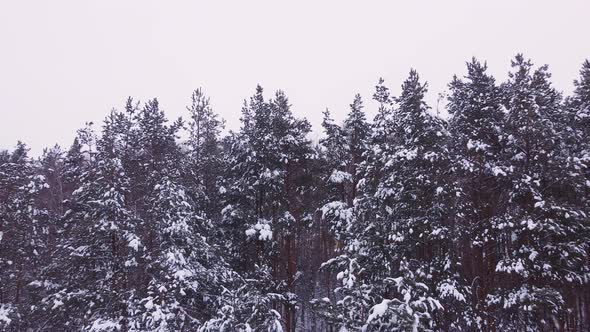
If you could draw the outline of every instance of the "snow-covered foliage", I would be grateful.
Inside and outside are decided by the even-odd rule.
[[[372,97],[378,109],[367,112],[360,95],[356,95],[341,123],[324,111],[323,132],[316,145],[308,121],[294,116],[286,94],[281,91],[265,100],[261,86],[243,106],[240,130],[222,136],[223,123],[200,88],[192,94],[186,123],[180,119],[170,124],[156,98],[140,104],[129,98],[123,110],[110,112],[97,133],[92,122],[81,129],[70,148],[50,147],[37,160],[28,156],[26,145],[19,142],[12,151],[0,151],[0,331],[131,331],[270,332],[329,331],[590,331],[590,99],[590,61],[584,62],[572,94],[564,98],[551,84],[549,69],[517,55],[506,81],[497,83],[482,62],[472,58],[463,77],[454,77],[448,88],[447,121],[435,116],[424,100],[428,89],[413,69],[395,97],[381,78]],[[371,122],[365,114],[376,114]]]
[[[263,98],[262,87],[258,87],[254,96],[243,106],[241,131],[230,136],[226,142],[228,149],[226,157],[227,172],[224,181],[225,192],[222,196],[225,206],[222,211],[223,240],[228,251],[232,253],[232,265],[249,279],[260,280],[270,270],[277,280],[268,284],[276,289],[268,288],[268,292],[281,294],[273,303],[279,301],[284,304],[283,319],[288,329],[296,323],[293,312],[296,301],[291,291],[295,286],[296,265],[299,258],[294,247],[296,233],[309,222],[302,218],[305,208],[303,204],[305,187],[301,185],[305,175],[304,164],[313,156],[307,136],[311,127],[306,120],[297,119],[292,115],[287,97],[282,91],[277,92],[274,99],[268,101]],[[279,324],[271,323],[279,319],[268,311],[271,307],[269,303],[256,315],[270,315],[263,320],[270,324],[269,331],[278,331]],[[277,264],[277,260],[283,260],[287,263]],[[252,327],[260,325],[249,322]]]

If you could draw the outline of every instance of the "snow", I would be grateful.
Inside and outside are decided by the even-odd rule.
[[[283,220],[288,224],[291,224],[295,222],[296,220],[294,216],[288,211],[287,210],[284,214]]]
[[[444,230],[441,228],[438,228],[434,229],[431,233],[431,235],[436,236],[442,232]]]
[[[329,179],[330,182],[337,183],[341,183],[351,181],[352,177],[350,173],[337,170],[334,170],[331,175]]]
[[[53,310],[63,305],[64,303],[60,300],[57,299],[53,301],[54,303],[53,307],[52,305],[52,310]]]
[[[127,260],[124,262],[124,266],[128,267],[137,266],[138,266],[138,264],[135,258],[136,257],[132,257],[132,258]]]
[[[256,235],[257,233],[259,234],[258,239],[262,241],[272,240],[273,234],[268,220],[262,219],[260,219],[257,223],[250,228],[245,231],[245,232],[248,237],[252,237]]]
[[[521,224],[523,225],[527,225],[527,228],[530,230],[532,230],[536,228],[538,224],[539,223],[535,223],[532,219],[528,218],[528,219],[522,221]]]
[[[494,309],[499,326],[506,326],[502,305],[525,311],[552,312],[551,303],[570,309],[549,297],[551,292],[560,293],[556,286],[586,281],[582,269],[588,257],[582,231],[588,210],[584,199],[552,188],[554,181],[564,181],[573,191],[590,185],[586,165],[590,160],[586,144],[565,144],[578,138],[574,124],[560,137],[562,126],[540,113],[560,110],[561,101],[540,110],[534,105],[534,125],[522,132],[521,112],[509,95],[496,99],[505,89],[486,88],[486,93],[462,94],[448,124],[429,117],[422,106],[406,110],[408,103],[382,103],[384,114],[391,112],[391,118],[381,123],[368,121],[365,132],[356,132],[356,124],[326,128],[328,138],[309,144],[305,130],[274,130],[275,121],[245,124],[243,132],[231,134],[215,154],[202,156],[217,158],[210,189],[202,177],[199,159],[176,165],[168,162],[184,157],[184,147],[179,155],[173,147],[163,150],[162,164],[151,161],[151,152],[143,148],[144,135],[137,123],[128,139],[142,138],[136,142],[117,138],[108,156],[124,153],[125,162],[95,153],[75,175],[81,187],[63,204],[76,209],[65,212],[56,227],[60,245],[56,263],[81,263],[78,276],[58,273],[55,284],[33,279],[42,276],[43,266],[32,266],[26,277],[38,294],[47,294],[43,308],[32,300],[23,302],[23,312],[10,305],[0,304],[0,328],[36,317],[38,309],[61,311],[69,301],[82,304],[64,326],[102,332],[125,329],[178,330],[178,324],[195,331],[202,322],[191,316],[190,308],[207,307],[213,314],[207,331],[282,331],[281,302],[298,309],[304,296],[287,292],[271,268],[287,259],[280,242],[287,236],[329,243],[328,252],[330,272],[337,273],[335,284],[317,282],[315,269],[322,259],[298,266],[293,281],[319,287],[315,295],[335,294],[314,300],[339,332],[364,329],[363,324],[375,330],[425,330],[439,327],[431,311],[443,308],[460,314],[441,318],[442,327],[476,329],[483,324],[467,295],[481,285],[478,279],[459,278],[472,264],[464,265],[456,247],[443,245],[451,240],[474,244],[476,250],[482,250],[494,240],[503,242],[492,260],[498,276],[489,285],[493,291],[481,303]],[[44,243],[45,207],[46,194],[36,197],[45,185],[27,175],[14,182],[23,192],[13,210],[21,212],[15,222],[25,222],[25,251],[53,258]],[[107,305],[117,298],[108,288],[114,275],[112,256],[129,267],[141,264],[154,267],[149,283],[129,284],[129,323]],[[273,103],[252,110],[252,121],[267,120],[267,111],[276,112]],[[3,259],[8,280],[16,278],[12,252]],[[300,240],[293,248],[314,256],[314,247]],[[232,265],[244,261],[257,263],[243,275]],[[253,243],[243,243],[244,233],[249,241],[270,241],[254,252],[247,250]],[[496,113],[501,99],[510,109],[507,119]],[[426,255],[414,255],[430,244],[442,248]],[[5,228],[0,234],[0,245],[13,240]],[[487,266],[475,266],[474,275],[486,272]],[[288,115],[279,119],[286,125],[293,119]],[[348,185],[353,178],[359,178],[355,189]],[[517,103],[529,110],[528,100]],[[141,275],[142,271],[132,268],[129,273]],[[217,187],[220,195],[207,195]],[[327,189],[316,180],[327,180]],[[402,277],[386,278],[400,271]],[[12,173],[1,177],[11,182]],[[224,219],[212,221],[221,212]],[[534,144],[523,144],[524,140],[532,139]],[[149,243],[156,251],[144,248]],[[506,277],[515,282],[502,283]]]
[[[404,297],[404,301],[407,303],[409,303],[411,299],[411,295],[410,292],[405,292]]]
[[[274,330],[271,331],[275,332],[283,332],[283,330],[282,326],[280,322],[281,316],[276,310],[272,309],[270,311],[275,317],[274,324]],[[270,331],[272,330],[268,330]]]
[[[415,159],[417,156],[417,152],[418,152],[417,148],[411,150],[405,149],[400,149],[400,150],[396,152],[394,156],[402,159],[411,160]]]
[[[140,243],[139,239],[135,238],[133,238],[128,244],[128,246],[132,248],[136,251],[140,250],[139,249]]]
[[[528,273],[523,263],[522,259],[518,258],[516,261],[504,260],[499,261],[496,266],[496,272],[515,273],[516,273],[524,277],[528,276]]]
[[[110,321],[99,319],[95,321],[94,321],[90,329],[91,332],[108,331],[117,331],[121,330],[121,325],[118,323]]]
[[[341,220],[342,221],[347,222],[351,221],[353,217],[353,213],[352,209],[348,207],[347,203],[340,201],[334,201],[326,204],[321,208],[322,214],[324,218],[329,215],[331,215]]]
[[[375,305],[370,309],[370,313],[367,319],[368,324],[376,318],[383,316],[387,310],[391,301],[392,300],[385,299],[380,303],[376,305]]]
[[[174,277],[179,280],[185,280],[185,279],[190,277],[194,275],[193,274],[192,271],[186,269],[183,269],[179,270],[174,273]]]
[[[490,146],[487,144],[477,140],[473,140],[469,139],[468,143],[467,141],[467,146],[468,150],[482,151],[486,151]]]
[[[495,176],[501,175],[503,176],[507,176],[506,172],[501,168],[497,166],[496,166],[492,168],[492,171]]]
[[[229,211],[233,209],[233,206],[230,204],[226,206],[221,210],[221,214],[224,215]]]
[[[274,332],[283,332],[283,329],[281,324],[279,320],[276,320],[274,324],[275,326]]]
[[[149,310],[151,310],[154,306],[153,302],[150,298],[144,305],[145,308]]]
[[[439,293],[440,291],[441,297],[452,297],[461,302],[465,302],[465,296],[457,290],[457,289],[454,285],[447,283],[442,283],[438,288]]]
[[[260,230],[259,240],[268,240],[272,239],[272,231],[270,230],[270,226],[266,225],[264,225],[265,227],[261,229]]]
[[[9,307],[5,307],[3,304],[1,307],[0,305],[0,326],[1,326],[3,322],[5,325],[9,325],[10,324],[12,320],[8,317],[11,311]]]
[[[545,205],[545,201],[537,201],[534,205],[535,208],[541,208]]]

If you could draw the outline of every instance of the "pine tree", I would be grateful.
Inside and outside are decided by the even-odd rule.
[[[325,134],[315,147],[309,142],[310,123],[295,116],[284,91],[265,100],[261,86],[243,107],[240,130],[221,137],[223,125],[200,88],[192,94],[188,123],[168,120],[157,99],[141,104],[128,97],[122,111],[112,110],[105,120],[99,137],[88,122],[66,153],[57,146],[45,150],[39,158],[30,158],[26,144],[19,142],[13,151],[0,151],[0,330],[5,331],[260,331],[509,331],[589,330],[590,263],[590,138],[590,61],[584,61],[572,95],[565,98],[553,87],[547,65],[538,67],[518,54],[507,81],[499,85],[476,58],[467,63],[467,74],[449,83],[448,123],[434,115],[424,101],[428,89],[413,69],[396,99],[380,78],[372,99],[379,105],[373,121],[367,121],[362,100],[357,94],[344,121],[338,125],[326,110],[322,124]]]
[[[588,137],[590,137],[590,64],[590,60],[586,60],[583,64],[580,73],[580,78],[574,81],[575,90],[570,101],[575,115],[574,122],[577,129],[582,132],[580,134],[584,142],[588,142]],[[587,143],[583,148],[588,149]]]
[[[218,219],[218,215],[220,210],[220,203],[219,194],[222,166],[222,159],[220,143],[220,133],[224,126],[224,122],[218,118],[211,108],[209,98],[206,97],[200,88],[194,91],[191,97],[192,102],[190,107],[186,107],[190,114],[189,129],[189,138],[187,142],[187,146],[189,150],[185,182],[190,184],[188,187],[197,204],[202,207],[210,218]]]
[[[320,155],[323,162],[323,166],[321,170],[324,176],[324,181],[326,185],[325,192],[323,196],[325,201],[322,210],[322,218],[329,221],[332,233],[337,237],[344,234],[344,231],[349,223],[352,209],[347,204],[347,182],[349,187],[352,179],[349,173],[345,172],[347,158],[346,141],[344,130],[332,119],[328,110],[325,110],[322,125],[325,135],[320,141],[321,148]]]
[[[232,265],[247,276],[263,275],[265,270],[269,267],[275,277],[274,283],[277,293],[282,293],[287,331],[294,326],[294,314],[295,296],[291,291],[297,269],[296,265],[298,258],[294,249],[297,239],[298,230],[305,217],[304,206],[301,205],[302,181],[302,173],[301,169],[311,153],[309,142],[306,137],[310,130],[310,124],[305,120],[300,120],[293,117],[286,95],[282,91],[277,92],[274,99],[266,102],[262,94],[262,88],[258,86],[255,94],[242,110],[242,130],[232,137],[227,163],[228,168],[225,207],[222,212],[224,226],[235,231],[228,235],[235,246],[230,249],[233,257],[240,257]],[[281,263],[278,257],[285,257],[285,262]]]
[[[504,158],[509,165],[507,175],[509,182],[505,191],[507,195],[503,212],[492,223],[497,232],[500,258],[495,269],[501,279],[494,294],[487,297],[488,304],[497,310],[498,326],[502,328],[531,330],[548,328],[554,324],[550,317],[558,318],[564,308],[564,295],[561,289],[585,284],[588,279],[588,243],[587,239],[588,229],[586,213],[583,208],[575,203],[575,193],[582,193],[584,181],[580,163],[569,156],[568,148],[560,136],[561,96],[550,84],[546,65],[533,70],[533,63],[518,54],[512,63],[513,71],[504,87],[506,95],[506,107],[509,111],[506,124],[507,138]]]
[[[193,203],[183,187],[167,176],[163,176],[159,184],[155,186],[149,200],[150,209],[148,215],[156,223],[155,227],[158,231],[153,240],[156,250],[151,254],[150,263],[146,272],[151,276],[147,288],[147,296],[139,301],[143,305],[140,325],[137,330],[163,331],[189,329],[195,329],[206,319],[215,314],[211,310],[216,306],[214,294],[220,294],[222,283],[230,273],[225,263],[207,243],[206,235],[210,224],[203,216],[193,209]]]
[[[64,174],[64,157],[61,148],[56,144],[52,149],[44,149],[43,154],[40,159],[40,164],[37,171],[45,177],[48,187],[42,194],[42,199],[47,206],[47,208],[52,215],[50,218],[54,220],[63,214],[63,202],[66,197],[63,180]]]
[[[101,139],[97,142],[97,152],[93,167],[82,175],[82,186],[73,192],[69,210],[65,212],[64,218],[69,225],[60,245],[63,261],[53,268],[60,270],[59,278],[53,281],[53,293],[44,299],[49,315],[46,325],[56,329],[68,327],[73,328],[102,330],[129,329],[130,318],[134,309],[129,304],[133,302],[134,294],[131,277],[137,267],[137,260],[142,246],[140,238],[137,233],[137,225],[132,213],[127,207],[126,197],[129,193],[130,183],[121,162],[116,153],[121,133],[117,128],[121,113],[113,112],[105,122]]]
[[[82,175],[84,173],[86,162],[79,139],[76,137],[66,154],[63,161],[63,185],[64,197],[70,197],[73,191],[79,187]]]
[[[358,168],[363,160],[367,147],[367,142],[370,135],[370,128],[365,115],[361,97],[357,94],[353,102],[350,106],[350,111],[342,127],[334,123],[334,120],[330,118],[330,114],[326,109],[322,123],[326,136],[319,142],[325,150],[327,187],[329,188],[327,200],[322,208],[323,216],[331,222],[334,235],[340,239],[345,237],[347,229],[352,221],[352,210],[353,202],[357,195],[357,186],[359,179]]]
[[[430,312],[440,309],[439,302],[451,303],[464,298],[466,290],[462,288],[461,276],[457,274],[457,261],[452,252],[454,224],[449,222],[449,197],[454,195],[455,188],[448,183],[449,153],[446,146],[448,135],[441,120],[429,114],[428,107],[423,100],[427,84],[420,84],[418,74],[412,70],[408,78],[402,86],[401,96],[396,99],[397,108],[393,115],[394,130],[391,154],[384,156],[382,173],[383,177],[372,196],[376,198],[371,209],[358,209],[359,221],[364,220],[368,225],[358,224],[365,229],[367,250],[367,255],[378,269],[374,274],[381,286],[387,278],[404,278],[396,279],[397,293],[405,295],[404,301],[408,303],[409,294],[416,296],[414,319],[420,320],[425,329],[433,325],[435,320]],[[400,293],[399,283],[409,285],[426,284],[425,294],[421,296],[417,293]],[[380,261],[391,262],[382,267],[376,264]],[[402,276],[391,275],[399,268]]]
[[[503,183],[508,171],[502,161],[503,144],[506,138],[504,131],[503,95],[501,89],[495,83],[495,79],[486,73],[487,66],[474,58],[467,65],[467,75],[462,79],[455,77],[449,86],[450,92],[447,108],[450,114],[449,129],[452,138],[449,142],[453,158],[453,176],[458,193],[455,199],[454,222],[457,226],[453,232],[459,237],[457,249],[460,254],[461,269],[469,284],[474,286],[472,300],[475,304],[474,308],[478,317],[477,321],[485,323],[485,298],[495,287],[495,266],[497,259],[495,248],[495,232],[490,223],[497,215],[501,207],[498,203],[503,192],[497,188]]]
[[[363,176],[382,173],[383,177],[374,191],[366,188],[367,182],[364,177],[359,183],[359,190],[364,194],[355,201],[355,217],[346,253],[327,263],[339,269],[338,279],[343,285],[335,290],[341,294],[341,299],[331,306],[337,313],[331,315],[332,319],[341,320],[339,324],[348,328],[364,328],[371,331],[402,331],[411,326],[417,329],[428,329],[434,326],[433,312],[441,308],[439,298],[444,298],[457,281],[455,262],[446,243],[451,233],[451,227],[445,223],[447,210],[445,197],[452,192],[444,180],[448,166],[448,155],[445,138],[446,133],[443,123],[429,114],[423,101],[426,85],[421,84],[415,71],[410,71],[410,77],[403,83],[401,96],[397,100],[398,107],[393,116],[392,146],[388,149],[390,153],[382,155],[382,169],[377,171],[364,164],[362,168],[367,171]],[[398,317],[402,311],[408,315]],[[461,291],[452,289],[462,296]]]
[[[6,325],[7,329],[16,331],[26,329],[33,325],[31,300],[39,296],[35,290],[29,290],[27,286],[34,281],[39,268],[44,263],[43,259],[46,255],[47,212],[39,203],[40,191],[48,186],[43,176],[35,173],[35,167],[33,162],[28,156],[28,148],[23,142],[18,142],[16,147],[12,153],[4,155],[0,163],[0,294],[0,308],[8,318],[0,323]]]
[[[574,81],[575,90],[572,97],[567,100],[567,110],[574,116],[567,118],[564,122],[567,124],[572,124],[572,127],[566,127],[572,131],[563,134],[568,134],[571,140],[567,142],[569,148],[573,148],[573,155],[580,160],[585,167],[586,181],[586,190],[585,195],[580,195],[583,205],[588,206],[590,197],[590,61],[586,60],[583,64],[580,74],[580,78]]]

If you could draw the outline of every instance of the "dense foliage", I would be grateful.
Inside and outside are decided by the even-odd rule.
[[[424,331],[590,331],[590,61],[584,63],[572,95],[565,97],[552,86],[547,65],[538,67],[521,55],[515,56],[506,82],[498,83],[487,71],[486,64],[474,59],[467,63],[467,74],[451,81],[444,119],[434,114],[424,100],[428,87],[413,69],[395,97],[380,79],[372,97],[378,106],[374,120],[367,119],[361,95],[355,95],[345,120],[340,124],[325,110],[320,142],[311,142],[309,121],[295,117],[286,94],[280,91],[267,100],[260,85],[242,107],[241,128],[223,135],[224,126],[201,89],[192,94],[186,120],[168,121],[156,98],[143,104],[128,99],[122,111],[112,110],[98,132],[89,122],[66,152],[56,145],[38,158],[29,157],[27,146],[19,141],[12,151],[0,151],[0,331]]]

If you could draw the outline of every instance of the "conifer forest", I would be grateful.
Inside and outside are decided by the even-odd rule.
[[[498,82],[489,72],[485,62],[474,58],[449,82],[441,117],[425,101],[426,81],[413,69],[402,83],[377,80],[373,96],[350,96],[349,110],[330,110],[348,114],[341,123],[326,109],[321,128],[312,128],[309,121],[294,115],[286,92],[264,91],[259,85],[235,112],[241,123],[239,130],[227,130],[203,88],[189,96],[183,119],[168,119],[156,99],[139,102],[131,98],[106,115],[103,122],[82,126],[70,146],[47,147],[41,155],[33,156],[25,142],[14,142],[12,148],[0,152],[0,331],[178,331],[219,332],[486,331],[590,331],[590,61],[583,62],[572,93],[565,95],[553,86],[548,65],[537,65],[520,53],[512,60],[507,79]],[[371,98],[378,107],[370,118],[366,113]]]

